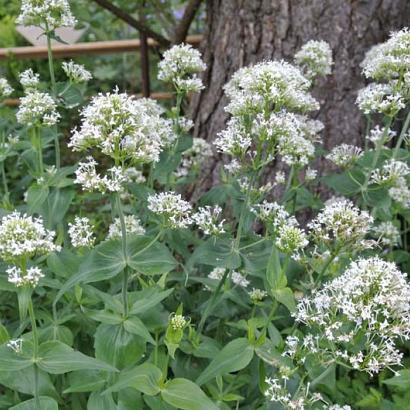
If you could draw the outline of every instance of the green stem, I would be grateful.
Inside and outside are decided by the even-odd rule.
[[[56,82],[55,77],[54,66],[53,55],[51,45],[51,36],[47,26],[46,28],[47,44],[49,70],[51,83],[52,94],[54,98],[57,98]],[[55,126],[54,138],[55,150],[55,156],[56,168],[59,169],[61,165],[61,156],[60,151],[59,140],[57,130]]]
[[[120,197],[120,193],[116,193],[116,203],[117,211],[119,216],[121,228],[121,233],[122,249],[124,260],[127,261],[127,235],[126,231],[125,220]],[[128,316],[128,297],[127,293],[128,283],[129,278],[127,266],[126,266],[123,273],[122,292],[122,296],[124,312],[124,317]]]
[[[393,155],[393,159],[397,158],[398,153],[405,136],[410,124],[410,109],[407,115],[402,129],[397,142]]]
[[[334,260],[336,257],[338,253],[339,252],[333,252],[328,259],[320,272],[314,284],[316,286],[320,283],[323,276],[326,271],[330,265]]]
[[[30,297],[28,307],[29,315],[31,323],[33,339],[33,357],[35,361],[37,360],[39,343],[38,338],[38,333],[33,305],[31,295]],[[34,370],[35,374],[34,375],[34,380],[35,384],[34,389],[36,406],[36,410],[41,410],[39,396],[38,370],[37,364],[35,362]]]
[[[1,168],[2,180],[3,184],[4,196],[7,197],[9,193],[7,181],[7,177],[6,175],[4,161],[1,161]]]

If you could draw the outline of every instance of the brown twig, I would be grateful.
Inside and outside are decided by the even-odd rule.
[[[173,37],[173,43],[178,44],[184,41],[187,35],[192,22],[196,14],[199,9],[202,0],[190,0],[186,7],[182,18],[176,28],[175,33]]]
[[[139,31],[145,33],[149,37],[157,41],[161,46],[168,47],[171,43],[169,40],[160,34],[154,31],[141,21],[136,19],[113,4],[107,0],[93,0],[98,4],[105,9],[109,11],[125,22]]]

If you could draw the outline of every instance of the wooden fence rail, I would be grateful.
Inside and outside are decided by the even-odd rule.
[[[141,41],[138,39],[130,39],[126,40],[105,41],[93,42],[89,42],[73,44],[60,44],[52,46],[53,56],[58,58],[71,57],[83,55],[92,55],[113,54],[131,52],[138,50],[141,46]],[[47,58],[47,46],[30,46],[26,47],[0,48],[0,60],[4,60],[12,56],[17,59],[40,59]],[[192,35],[187,37],[186,42],[193,45],[198,45],[202,39],[202,35]],[[148,38],[148,47],[155,47],[159,45],[155,40]]]

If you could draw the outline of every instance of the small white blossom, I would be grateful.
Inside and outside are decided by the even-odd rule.
[[[173,314],[170,319],[169,324],[173,330],[183,330],[187,324],[188,323],[184,316],[179,314]]]
[[[8,347],[14,351],[16,353],[21,353],[22,351],[22,344],[23,340],[21,338],[17,339],[9,340],[6,345]]]
[[[73,223],[69,223],[68,226],[69,227],[68,232],[72,245],[77,248],[84,247],[92,247],[95,241],[95,237],[93,233],[93,227],[90,222],[90,220],[86,217],[80,217],[76,216]]]
[[[83,65],[77,64],[71,60],[68,62],[63,62],[62,64],[62,68],[65,73],[70,80],[71,81],[75,83],[80,83],[87,82],[93,78],[91,74],[88,70],[87,71]]]
[[[130,167],[125,170],[125,174],[128,180],[133,181],[138,184],[142,184],[146,182],[146,179],[143,174],[142,171],[138,170],[134,167]]]
[[[18,123],[29,126],[51,126],[56,124],[60,118],[60,114],[56,110],[56,104],[53,98],[49,94],[33,90],[20,99],[20,105],[16,115]]]
[[[38,73],[34,73],[32,69],[31,68],[24,71],[19,74],[19,79],[21,84],[27,93],[31,90],[35,90],[38,88],[40,81],[40,76]]]
[[[409,208],[410,206],[410,190],[408,186],[405,178],[401,177],[399,177],[395,183],[393,187],[389,188],[388,192],[390,197],[404,208]]]
[[[182,44],[174,46],[170,49],[164,52],[163,57],[158,66],[159,70],[157,78],[165,82],[172,83],[178,92],[188,93],[189,92],[199,92],[203,87],[202,82],[198,76],[198,74],[205,70],[206,66],[202,60],[200,52],[192,47],[191,45]]]
[[[36,267],[29,267],[25,273],[19,268],[15,266],[12,266],[8,268],[7,267],[6,271],[8,275],[8,281],[13,284],[17,287],[21,287],[25,286],[36,287],[40,280],[44,275],[40,268]]]
[[[217,280],[221,280],[226,270],[225,268],[217,267],[216,267],[208,274],[208,278],[211,279]]]
[[[395,185],[399,179],[407,177],[410,173],[410,168],[405,162],[391,159],[384,163],[381,169],[376,169],[372,171],[371,176],[371,182],[376,184],[383,185]]]
[[[53,243],[55,233],[46,229],[45,228],[41,217],[34,218],[25,214],[21,214],[16,211],[8,215],[2,217],[0,224],[0,258],[8,262],[12,262],[22,257],[29,258],[38,255],[44,255],[54,251],[59,251],[61,248]]]
[[[367,137],[368,140],[372,142],[375,146],[380,145],[378,144],[382,145],[389,141],[395,137],[397,133],[389,128],[389,129],[385,130],[385,128],[382,128],[378,125],[371,130],[370,129],[370,133]]]
[[[275,184],[277,185],[281,185],[285,184],[286,180],[286,178],[285,173],[281,171],[277,171],[275,177]]]
[[[191,204],[180,197],[182,195],[171,192],[162,192],[160,193],[153,194],[148,197],[148,209],[161,217],[163,225],[170,228],[187,228],[192,222],[191,216],[192,208]]]
[[[226,220],[220,220],[220,216],[222,213],[222,208],[219,206],[212,207],[208,206],[203,207],[197,209],[199,210],[191,216],[196,225],[207,235],[213,235],[217,236],[225,232],[223,225]]]
[[[141,224],[141,222],[138,218],[133,215],[127,215],[124,217],[125,229],[127,235],[145,235],[145,230]],[[115,218],[114,222],[110,225],[109,230],[107,238],[110,239],[117,238],[121,238],[122,234],[122,231],[120,218]]]
[[[262,300],[268,296],[268,293],[264,290],[253,288],[252,290],[248,292],[249,296],[253,303],[257,303],[262,301]]]
[[[76,23],[76,18],[72,15],[69,4],[67,0],[22,0],[21,9],[20,14],[16,20],[17,24],[21,24],[25,26],[37,26],[48,32],[52,32],[59,27],[73,27]]]
[[[385,246],[393,247],[400,243],[400,231],[392,222],[388,221],[386,222],[382,222],[372,228],[372,232],[379,242]]]
[[[298,66],[301,67],[306,77],[310,79],[320,76],[325,76],[331,74],[331,68],[333,64],[332,51],[328,43],[324,41],[311,40],[302,46],[301,50],[295,54],[295,61]]]
[[[308,168],[306,171],[305,176],[305,180],[308,181],[314,181],[317,177],[318,171],[314,169]]]
[[[0,78],[0,98],[8,97],[13,91],[13,89],[10,85],[6,78]]]
[[[278,236],[275,242],[278,249],[282,252],[291,255],[297,261],[300,257],[300,251],[304,249],[309,243],[309,242],[304,231],[298,227],[286,224],[283,224],[278,231]]]
[[[246,278],[246,277],[239,272],[235,271],[234,270],[231,274],[231,279],[234,284],[241,287],[246,288],[250,283]]]
[[[182,153],[182,160],[181,164],[175,172],[176,177],[184,177],[188,175],[191,170],[197,170],[206,159],[212,156],[212,152],[211,145],[202,138],[193,138],[193,143],[191,147]]]
[[[355,164],[359,158],[363,155],[362,149],[356,146],[346,144],[342,144],[335,147],[331,150],[331,152],[325,157],[336,165],[343,168],[347,168]]]

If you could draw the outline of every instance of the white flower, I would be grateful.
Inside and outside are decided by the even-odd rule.
[[[13,92],[13,88],[12,88],[6,78],[0,78],[0,98],[3,98],[8,96]]]
[[[19,74],[19,79],[21,84],[25,90],[26,92],[34,89],[34,90],[38,88],[40,81],[40,76],[38,73],[34,73],[32,69],[31,68],[24,71]]]
[[[281,185],[285,184],[286,180],[286,177],[284,172],[282,171],[277,171],[275,177],[275,184],[277,185]]]
[[[153,194],[148,197],[148,209],[161,217],[163,225],[170,228],[187,228],[192,222],[191,216],[192,208],[191,204],[180,197],[182,195],[171,192],[162,192],[160,193]]]
[[[301,67],[306,77],[310,79],[320,76],[325,76],[331,74],[331,67],[333,64],[332,51],[328,43],[324,41],[319,41],[311,40],[302,46],[301,50],[295,54],[295,61],[297,65]]]
[[[245,276],[240,273],[236,271],[233,271],[231,274],[231,279],[234,284],[241,287],[246,288],[250,283],[246,278]]]
[[[92,191],[99,191],[103,193],[107,191],[112,192],[119,192],[123,190],[123,186],[129,180],[121,167],[113,167],[107,170],[107,175],[102,176],[96,172],[96,167],[97,163],[91,156],[87,156],[86,162],[79,162],[77,170],[75,172],[76,176],[75,183],[82,185],[83,190]]]
[[[363,154],[362,149],[356,146],[346,144],[342,144],[335,147],[331,150],[331,152],[325,157],[336,165],[343,168],[347,168],[353,165]]]
[[[370,131],[370,135],[367,136],[367,139],[373,143],[376,146],[380,144],[381,145],[389,141],[396,136],[396,132],[391,130],[390,128],[386,130],[378,125],[371,130]]]
[[[361,110],[366,114],[377,113],[382,113],[388,116],[395,116],[401,109],[405,108],[405,103],[402,96],[398,93],[393,94],[393,90],[391,86],[387,84],[370,83],[369,85],[359,91],[356,102]]]
[[[298,260],[300,256],[299,252],[306,247],[309,243],[303,230],[295,226],[284,224],[278,229],[278,236],[275,242],[278,249],[283,253],[291,255],[294,259]]]
[[[260,220],[266,224],[267,228],[272,228],[275,233],[284,225],[292,226],[296,226],[297,222],[295,218],[288,213],[283,206],[275,202],[269,202],[265,200],[263,203],[254,206],[251,210]]]
[[[141,222],[138,218],[133,215],[124,215],[124,219],[126,234],[129,235],[144,235],[146,230],[142,227]],[[122,231],[120,218],[115,218],[114,222],[110,225],[108,234],[107,239],[119,238],[123,237],[122,236]]]
[[[322,354],[335,359],[350,363],[352,367],[372,374],[377,373],[383,368],[401,364],[402,355],[395,345],[396,339],[410,340],[410,287],[405,274],[401,273],[393,263],[384,261],[376,257],[352,262],[347,270],[340,276],[330,282],[325,284],[322,290],[316,292],[309,298],[304,298],[299,302],[295,316],[297,322],[301,322],[307,325],[310,334],[316,334],[319,338],[318,347]],[[356,342],[356,335],[360,340],[360,344]]]
[[[25,273],[19,268],[15,266],[12,266],[6,269],[6,273],[8,274],[8,281],[13,284],[17,287],[28,286],[32,287],[36,287],[40,280],[44,275],[40,268],[36,267],[29,267]]]
[[[234,156],[242,157],[251,146],[252,140],[250,133],[246,131],[244,126],[240,120],[234,117],[230,119],[227,125],[227,128],[218,133],[218,135],[214,142],[214,143],[218,150],[220,152]]]
[[[266,296],[267,298],[268,293],[264,290],[253,288],[252,290],[248,292],[249,296],[253,303],[257,303],[262,301]]]
[[[21,353],[22,349],[22,343],[23,341],[20,337],[19,339],[9,340],[6,345],[8,347],[14,351],[16,353]]]
[[[95,239],[93,232],[93,227],[90,223],[90,220],[86,217],[80,217],[76,216],[73,223],[69,223],[68,226],[69,227],[68,232],[72,245],[77,248],[82,247],[91,247],[94,245]]]
[[[217,280],[221,280],[226,271],[226,268],[216,267],[208,274],[208,278],[211,279]]]
[[[388,221],[386,222],[382,222],[372,228],[372,231],[374,235],[382,244],[386,246],[393,247],[400,243],[400,231],[392,222]]]
[[[307,92],[311,85],[310,81],[304,77],[300,70],[294,66],[284,61],[270,61],[259,63],[250,67],[245,67],[238,70],[224,88],[226,94],[230,101],[225,110],[235,116],[244,114],[264,112],[266,105],[270,107],[274,106],[276,110],[286,108],[291,110],[304,112],[318,109],[318,102]]]
[[[317,177],[318,171],[314,169],[308,168],[306,171],[305,176],[305,180],[308,181],[314,181]]]
[[[356,250],[362,247],[367,248],[372,244],[363,239],[370,229],[373,219],[367,211],[362,211],[354,205],[351,201],[344,199],[336,199],[326,204],[324,209],[320,212],[314,220],[308,224],[312,238],[318,244],[324,244],[330,247],[340,248],[338,247],[354,246]]]
[[[194,170],[199,168],[204,161],[208,158],[212,156],[212,152],[211,145],[202,138],[193,138],[193,143],[191,147],[182,153],[182,160],[181,164],[175,172],[176,177],[183,177],[189,174],[190,170]]]
[[[144,99],[136,100],[124,93],[119,94],[117,89],[114,93],[100,94],[92,99],[91,103],[81,111],[82,123],[80,128],[73,131],[69,144],[75,151],[84,151],[91,148],[96,148],[106,155],[122,162],[127,161],[139,163],[159,162],[159,156],[164,147],[168,146],[174,138],[170,121],[160,117],[161,110],[155,101]]]
[[[207,235],[213,235],[217,236],[225,232],[223,225],[226,220],[219,220],[222,213],[222,208],[218,206],[212,207],[206,206],[204,207],[200,207],[197,212],[192,215],[192,219],[201,230]]]
[[[173,314],[170,319],[169,324],[173,330],[183,330],[187,324],[188,323],[184,316],[179,314]]]
[[[8,262],[12,262],[21,258],[29,258],[38,255],[44,255],[54,251],[59,251],[61,248],[53,243],[55,233],[44,228],[42,217],[34,218],[25,214],[21,214],[16,211],[11,214],[2,217],[0,225],[0,258]]]
[[[68,62],[63,62],[62,64],[62,68],[65,73],[67,76],[72,82],[77,83],[87,82],[93,78],[91,74],[88,70],[87,71],[83,65],[77,64],[71,60]]]
[[[381,185],[388,184],[396,184],[399,179],[407,177],[410,173],[410,169],[406,163],[402,161],[399,161],[394,159],[390,159],[384,163],[381,169],[376,169],[372,171],[371,176],[371,182],[377,184]]]
[[[130,167],[125,170],[125,174],[128,180],[133,181],[138,184],[142,184],[146,182],[146,179],[143,174],[142,171],[138,170],[134,167]]]
[[[395,183],[393,187],[390,188],[388,192],[390,197],[404,208],[409,208],[410,206],[410,190],[408,186],[407,185],[406,179],[402,177],[399,177]]]
[[[56,124],[60,118],[60,114],[56,110],[56,104],[53,98],[49,94],[33,90],[20,99],[20,105],[16,115],[18,123],[30,126],[51,126]]]
[[[191,45],[181,44],[174,46],[170,49],[164,52],[163,57],[158,66],[159,70],[158,75],[158,79],[173,84],[177,91],[186,93],[189,92],[199,92],[203,87],[202,81],[198,78],[197,74],[205,70],[206,66],[202,60],[200,52],[192,47]]]
[[[30,26],[32,25],[40,27],[45,31],[50,32],[54,31],[57,27],[73,27],[76,23],[76,19],[72,14],[67,0],[22,0],[21,9],[20,14],[16,20],[17,24],[21,24],[25,26]]]

